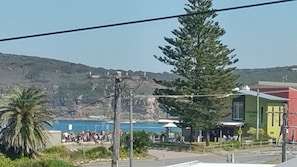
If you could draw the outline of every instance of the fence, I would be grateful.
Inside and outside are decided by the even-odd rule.
[[[153,147],[161,149],[173,150],[178,151],[185,151],[204,152],[208,152],[221,151],[225,150],[226,151],[230,151],[236,149],[246,149],[259,148],[259,149],[267,147],[274,147],[278,146],[278,143],[275,143],[271,141],[264,141],[254,142],[251,140],[246,140],[242,142],[231,140],[230,141],[222,143],[212,143],[208,146],[206,146],[204,142],[194,143],[177,143],[173,142],[171,143],[165,142],[161,142],[155,143],[154,142]]]
[[[274,144],[270,141],[264,141],[254,142],[250,140],[245,140],[247,141],[239,142],[222,143],[210,145],[209,146],[201,145],[203,146],[199,148],[204,152],[209,151],[224,150],[229,151],[235,149],[250,149],[255,148],[272,147],[277,145],[275,144]]]

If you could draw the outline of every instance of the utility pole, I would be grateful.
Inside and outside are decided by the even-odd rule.
[[[129,164],[130,166],[128,167],[132,167],[133,165],[133,103],[132,94],[132,90],[129,91],[130,103],[129,117],[130,121],[130,130],[129,128],[130,134],[130,147]]]
[[[117,71],[117,75],[115,79],[114,99],[114,121],[113,140],[113,147],[112,158],[111,167],[118,167],[119,165],[119,157],[120,139],[120,120],[121,102],[121,83],[121,72],[119,71]]]
[[[288,161],[287,160],[286,148],[287,134],[286,136],[287,132],[287,105],[285,102],[283,110],[283,121],[282,130],[281,128],[283,137],[282,146],[282,162]]]
[[[145,72],[144,72],[143,76],[134,76],[128,75],[128,73],[124,76],[123,77],[121,71],[117,71],[116,74],[115,78],[114,91],[114,107],[113,105],[114,113],[114,122],[113,137],[112,142],[113,140],[112,149],[112,156],[111,167],[118,167],[119,165],[119,160],[120,140],[120,123],[121,119],[120,118],[121,112],[122,110],[121,105],[122,87],[125,87],[121,84],[123,83],[125,84],[124,80],[136,81],[134,80],[142,81],[138,86],[133,89],[134,90],[138,89],[143,83],[146,79],[148,79]],[[133,105],[132,90],[129,91],[130,105],[130,110],[129,114],[130,124],[130,167],[132,167],[133,157],[133,109]],[[100,79],[101,77],[98,75],[93,75],[90,71],[87,77],[91,78]],[[114,77],[115,76],[110,76],[108,71],[107,76],[102,77],[103,80],[104,79],[113,79]]]
[[[259,116],[260,118],[259,109],[259,102],[260,98],[259,100],[259,95],[260,93],[258,88],[257,91],[257,107],[256,105],[257,109],[256,109],[257,111],[256,115],[257,113],[257,118],[256,122],[257,120],[256,125],[256,140],[259,140]]]
[[[119,165],[119,159],[120,139],[120,123],[121,103],[121,92],[122,92],[121,88],[121,84],[123,80],[141,80],[143,81],[148,78],[146,77],[145,72],[143,77],[135,76],[128,76],[127,72],[126,76],[122,76],[120,71],[117,71],[117,75],[115,79],[115,88],[114,97],[115,101],[114,108],[114,126],[113,141],[113,145],[112,162],[111,167],[118,167]],[[130,160],[130,167],[132,167],[133,157],[133,117],[132,90],[129,91],[130,105],[129,117],[130,121]],[[139,87],[141,84],[137,86]]]

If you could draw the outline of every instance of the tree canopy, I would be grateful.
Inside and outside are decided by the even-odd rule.
[[[48,141],[47,126],[51,128],[51,122],[53,118],[53,113],[44,105],[46,104],[45,97],[40,90],[33,88],[26,88],[22,90],[15,90],[10,96],[8,105],[0,108],[1,129],[0,134],[0,143],[2,151],[9,157],[14,158],[22,156],[33,157],[38,153],[39,149],[44,148]]]
[[[231,101],[230,97],[223,96],[231,93],[232,89],[238,86],[236,82],[238,76],[233,73],[236,68],[234,65],[238,60],[233,53],[234,49],[229,49],[227,45],[223,44],[220,39],[226,33],[219,25],[219,23],[214,20],[217,14],[211,11],[212,4],[212,0],[189,0],[185,10],[188,15],[178,18],[181,27],[172,31],[174,38],[169,38],[165,37],[165,41],[169,44],[159,48],[162,50],[163,56],[153,56],[165,64],[173,66],[172,72],[181,77],[173,81],[163,81],[162,84],[168,88],[164,89],[156,89],[154,94],[175,95],[194,95],[185,99],[159,98],[158,100],[162,109],[172,115],[179,117],[182,126],[189,126],[193,129],[202,129],[208,132],[217,125],[221,118],[230,114],[229,106]],[[206,140],[208,145],[209,138]],[[203,13],[204,14],[197,14],[195,13]]]

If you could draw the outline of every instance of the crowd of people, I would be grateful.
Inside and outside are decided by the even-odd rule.
[[[96,132],[86,130],[88,131],[77,132],[79,133],[69,132],[64,132],[62,136],[62,143],[66,143],[75,142],[79,144],[81,144],[84,142],[90,142],[99,143],[103,144],[103,142],[108,142],[112,143],[113,141],[113,133],[111,132],[106,133],[105,131]],[[184,137],[178,134],[172,133],[166,133],[162,132],[161,134],[155,134],[157,133],[150,134],[150,137],[153,142],[157,141],[164,142],[169,142],[167,141],[176,142],[184,142]],[[122,132],[121,130],[120,135],[122,135],[126,132]]]
[[[63,133],[62,140],[63,143],[72,142],[76,142],[80,144],[84,142],[92,142],[99,143],[103,144],[103,142],[112,142],[112,138],[113,136],[112,132],[106,133],[104,131],[98,132],[86,131],[82,131],[84,132],[75,133],[71,132],[67,132]]]

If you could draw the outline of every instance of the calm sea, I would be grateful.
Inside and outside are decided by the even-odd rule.
[[[55,121],[53,124],[53,130],[61,130],[59,131],[66,132],[71,131],[76,132],[87,131],[87,130],[91,131],[98,132],[102,131],[109,132],[113,131],[114,124],[112,122],[108,122],[92,120],[58,120],[60,121]],[[156,123],[139,122],[135,122],[134,124],[133,122],[133,130],[136,131],[142,131],[158,133],[165,132],[165,129],[162,124]],[[121,131],[128,132],[129,132],[130,123],[126,122],[125,123],[121,123],[120,126]],[[171,131],[181,131],[180,128],[170,128]]]

